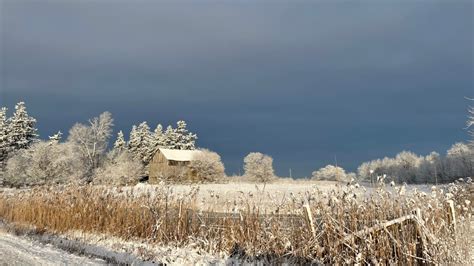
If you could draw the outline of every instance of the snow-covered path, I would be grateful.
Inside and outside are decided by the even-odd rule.
[[[50,246],[35,242],[0,231],[0,265],[102,265],[107,264],[102,260],[83,257],[68,253],[65,251]]]

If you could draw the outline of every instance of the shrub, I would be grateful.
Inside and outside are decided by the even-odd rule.
[[[340,167],[331,165],[330,165],[325,166],[325,167],[313,172],[312,175],[312,179],[318,180],[339,181],[345,181],[348,179],[346,173],[344,169]]]
[[[202,181],[213,181],[221,179],[225,176],[224,167],[223,163],[221,161],[221,157],[217,153],[207,150],[202,150],[202,152],[195,157],[193,161],[191,161],[189,167],[191,171],[193,176],[195,176],[197,180]]]
[[[110,158],[100,167],[96,169],[94,178],[92,183],[98,184],[121,185],[133,185],[137,183],[144,172],[144,168],[142,163],[137,159],[132,156],[131,153],[125,150],[115,155],[110,155]]]
[[[17,152],[7,161],[4,184],[12,186],[22,186],[47,184],[56,183],[64,183],[77,180],[83,175],[85,167],[83,163],[77,159],[76,149],[70,143],[44,142],[37,142],[28,149],[24,149]]]

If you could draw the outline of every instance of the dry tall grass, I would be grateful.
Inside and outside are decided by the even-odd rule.
[[[197,209],[195,204],[197,188],[184,195],[174,193],[170,187],[156,187],[153,193],[138,195],[131,190],[110,189],[90,186],[37,188],[29,190],[0,193],[0,217],[10,223],[34,225],[38,230],[60,233],[75,230],[93,233],[103,233],[127,239],[140,239],[152,243],[173,244],[179,246],[194,246],[213,253],[222,252],[243,259],[269,261],[336,263],[360,264],[364,263],[403,264],[438,263],[463,263],[469,256],[470,246],[465,242],[470,233],[471,207],[467,197],[472,196],[466,188],[472,184],[452,184],[448,190],[434,189],[431,194],[419,192],[405,193],[403,186],[391,193],[382,188],[364,198],[357,198],[357,190],[363,189],[350,186],[327,193],[315,190],[300,197],[290,196],[280,199],[274,199],[275,207],[272,212],[264,213],[257,202],[249,195],[244,195],[229,204],[227,214],[212,213],[212,207],[205,211]],[[380,225],[388,221],[404,216],[410,218],[386,227]],[[411,215],[416,209],[421,216]]]

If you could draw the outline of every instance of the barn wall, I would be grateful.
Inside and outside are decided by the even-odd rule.
[[[187,176],[189,171],[188,166],[190,162],[177,162],[175,163],[171,162],[172,166],[170,163],[159,150],[153,158],[148,167],[149,173],[149,183],[155,184],[164,178],[171,178],[176,179],[176,176],[184,175]],[[173,180],[176,181],[184,181],[182,180]]]

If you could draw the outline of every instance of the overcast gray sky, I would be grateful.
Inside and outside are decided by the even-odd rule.
[[[74,124],[107,110],[113,113],[117,130],[129,132],[132,125],[145,120],[153,127],[158,123],[166,125],[180,119],[186,120],[191,130],[199,135],[198,145],[214,150],[221,154],[229,174],[238,173],[244,156],[249,152],[258,151],[272,155],[278,175],[287,175],[290,167],[296,176],[309,176],[313,170],[334,162],[335,155],[343,167],[353,171],[363,161],[385,156],[392,156],[405,149],[424,154],[434,150],[443,154],[452,143],[468,139],[464,126],[469,102],[464,97],[474,97],[473,1],[167,1],[154,1],[60,0],[52,1],[0,0],[0,49],[1,53],[0,104],[12,110],[15,103],[24,99],[31,114],[37,118],[41,136],[45,138],[58,130],[65,132]]]

